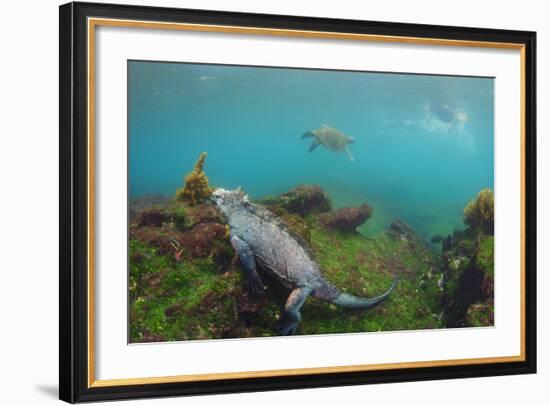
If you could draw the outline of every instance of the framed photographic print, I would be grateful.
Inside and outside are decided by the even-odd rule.
[[[535,33],[530,32],[69,2],[60,7],[60,396],[68,402],[298,388],[528,373],[536,372],[536,312]]]

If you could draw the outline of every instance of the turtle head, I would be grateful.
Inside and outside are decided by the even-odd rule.
[[[222,212],[226,216],[232,211],[236,208],[244,203],[248,202],[248,196],[240,187],[234,190],[227,190],[222,188],[218,188],[214,189],[210,198],[213,202]]]
[[[355,138],[347,136],[346,137],[346,143],[349,144],[354,144],[355,142]]]

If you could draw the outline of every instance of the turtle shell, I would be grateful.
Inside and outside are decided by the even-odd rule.
[[[313,131],[313,133],[322,145],[329,149],[337,152],[341,152],[346,150],[347,141],[347,137],[341,132],[335,129],[331,128],[327,126],[324,126]]]

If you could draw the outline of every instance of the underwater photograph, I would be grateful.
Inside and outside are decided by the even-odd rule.
[[[481,77],[164,62],[129,60],[128,65],[128,343],[138,343],[299,335],[334,334],[494,326],[494,77]]]

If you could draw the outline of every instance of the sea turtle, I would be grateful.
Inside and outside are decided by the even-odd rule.
[[[310,147],[308,152],[311,152],[321,144],[331,151],[338,152],[346,152],[350,161],[355,161],[347,145],[355,142],[354,138],[347,136],[340,131],[323,124],[320,128],[304,133],[301,138],[313,137],[314,139]]]

